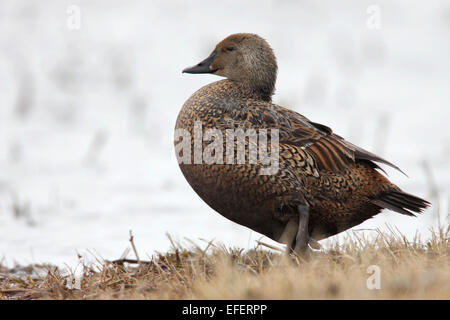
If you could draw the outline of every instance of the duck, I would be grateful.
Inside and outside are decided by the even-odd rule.
[[[401,171],[396,165],[346,140],[332,131],[328,126],[314,122],[292,110],[273,103],[278,67],[274,51],[265,39],[256,34],[248,33],[237,33],[229,36],[218,43],[210,55],[198,64],[184,69],[181,73],[194,74],[212,74],[225,78],[204,86],[190,96],[181,108],[176,121],[174,141],[175,151],[182,174],[195,192],[209,206],[224,217],[285,245],[291,253],[304,254],[319,246],[318,241],[345,231],[373,217],[385,209],[409,216],[421,213],[431,205],[428,201],[403,191],[386,177],[381,165],[386,165]],[[236,137],[239,130],[245,133],[240,145]],[[268,157],[277,164],[269,169]],[[263,149],[268,152],[262,156],[254,152]],[[261,149],[257,141],[266,143]]]

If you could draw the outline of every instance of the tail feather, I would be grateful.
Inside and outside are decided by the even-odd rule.
[[[430,206],[429,202],[425,200],[410,194],[404,192],[400,190],[393,190],[384,194],[380,197],[376,199],[372,200],[372,202],[380,207],[392,210],[399,213],[411,216],[415,216],[414,213],[422,213],[424,209]]]

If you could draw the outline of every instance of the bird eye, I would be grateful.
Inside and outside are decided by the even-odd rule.
[[[226,50],[228,51],[232,51],[236,49],[235,48],[230,46],[229,48],[228,46]]]

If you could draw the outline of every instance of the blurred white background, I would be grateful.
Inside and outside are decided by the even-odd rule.
[[[406,191],[431,200],[434,207],[416,219],[386,211],[354,229],[373,229],[389,223],[411,238],[419,231],[423,238],[429,237],[429,228],[438,224],[438,212],[442,224],[448,223],[450,185],[450,5],[448,1],[277,1],[106,1],[35,1],[1,0],[0,5],[0,256],[4,262],[73,264],[77,261],[76,252],[94,251],[107,259],[117,259],[129,245],[128,232],[132,229],[140,255],[170,248],[166,233],[181,241],[188,238],[202,245],[200,238],[251,249],[262,236],[227,220],[207,206],[191,189],[179,170],[173,151],[173,129],[178,112],[185,100],[200,87],[219,78],[211,75],[182,75],[181,70],[207,57],[217,42],[233,32],[255,32],[268,40],[278,57],[279,75],[274,102],[298,111],[312,120],[329,126],[345,138],[394,162],[408,174],[408,178],[388,168],[389,178]]]

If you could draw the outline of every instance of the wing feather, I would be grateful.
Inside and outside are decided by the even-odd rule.
[[[356,161],[363,161],[370,164],[375,168],[385,171],[375,163],[381,163],[389,166],[403,173],[400,168],[388,161],[372,153],[349,142],[338,135],[334,134],[331,128],[321,124],[310,121],[305,117],[293,111],[277,106],[278,109],[276,113],[277,117],[282,117],[289,121],[281,121],[278,118],[276,122],[280,124],[280,142],[295,146],[300,147],[311,155],[314,159],[319,170],[325,170],[337,172],[342,172],[350,165]],[[289,127],[283,125],[284,122],[289,123]]]

